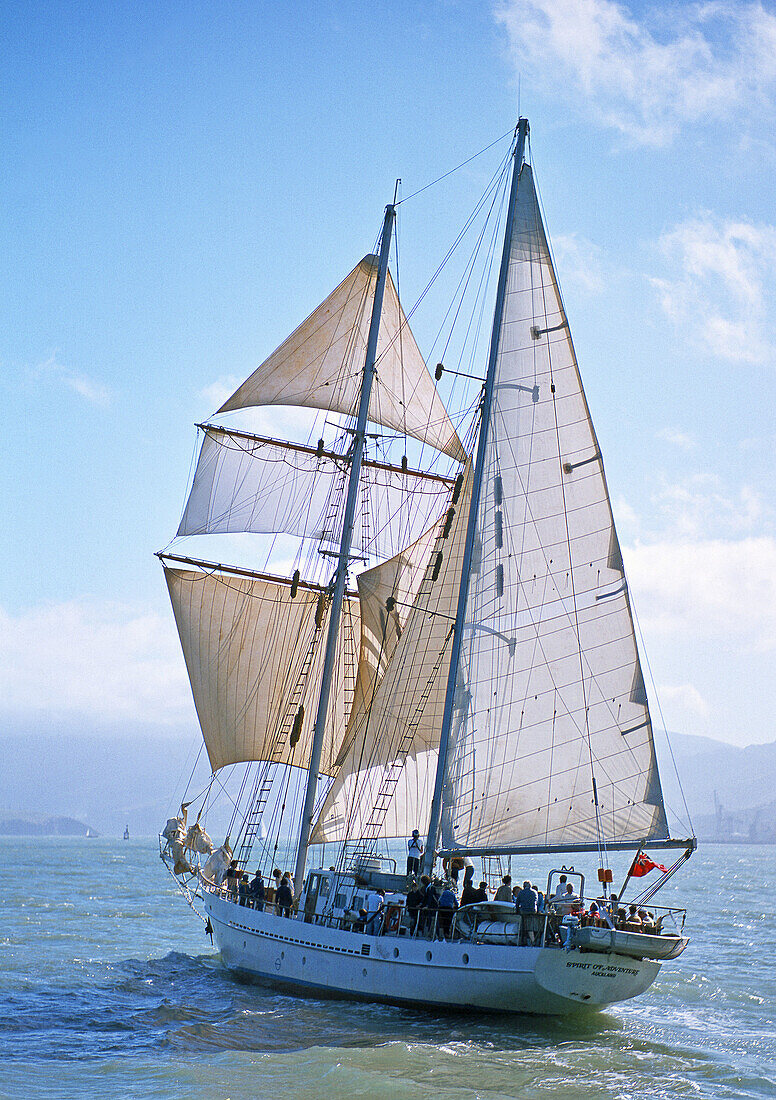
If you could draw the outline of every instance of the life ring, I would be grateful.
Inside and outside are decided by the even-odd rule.
[[[402,907],[397,905],[389,905],[386,910],[384,932],[387,934],[394,934],[398,932],[401,924]]]

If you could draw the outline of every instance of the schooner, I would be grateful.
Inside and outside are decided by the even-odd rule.
[[[205,801],[190,826],[185,809],[164,830],[161,852],[193,904],[200,906],[228,967],[292,987],[435,1006],[560,1014],[628,999],[648,989],[664,961],[685,949],[683,910],[662,909],[647,932],[579,915],[597,892],[601,911],[610,908],[609,852],[631,850],[633,874],[644,849],[677,848],[682,854],[639,899],[644,905],[695,849],[695,839],[675,840],[669,834],[628,590],[599,448],[585,397],[526,150],[529,124],[521,118],[498,182],[504,200],[503,239],[489,347],[469,426],[451,416],[436,384],[449,368],[429,370],[409,326],[388,264],[397,204],[387,205],[376,255],[369,254],[218,410],[219,423],[206,423],[191,489],[173,545],[160,553],[212,774],[207,793],[231,765],[246,764],[241,821],[216,851],[204,830]],[[595,855],[599,874],[592,890],[572,867],[550,870],[547,895],[563,870],[575,884],[576,914],[549,907],[529,924],[510,904],[481,902],[458,910],[450,929],[406,911],[412,882],[386,855],[390,838],[406,838],[417,825],[426,835],[423,869],[432,878],[458,856],[491,868],[520,854]],[[237,889],[238,875],[262,860],[268,877],[275,851],[261,839],[279,804],[295,803],[290,777],[299,776],[293,883],[297,899],[290,919]],[[293,441],[228,425],[230,413],[275,406],[319,411],[320,436]],[[192,536],[238,534],[267,550],[266,566],[226,564],[184,553]],[[385,894],[383,914],[365,930],[360,914],[371,891]],[[283,568],[272,567],[272,554],[292,547]],[[319,854],[337,852],[328,867]]]

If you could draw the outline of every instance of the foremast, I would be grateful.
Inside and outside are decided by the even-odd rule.
[[[520,175],[529,127],[527,118],[520,118],[518,123],[504,241],[498,282],[488,363],[480,407],[480,425],[461,576],[439,745],[437,766],[424,859],[424,868],[429,874],[433,867],[441,819],[442,799],[448,749],[452,725],[458,671],[469,590],[469,585],[486,452],[495,378],[506,292],[512,236]]]
[[[350,470],[337,567],[334,579],[322,678],[313,736],[303,811],[301,819],[294,878],[297,891],[302,890],[317,787],[335,661],[340,620],[349,564],[355,514],[366,435],[366,427],[374,377],[381,315],[393,226],[395,218],[395,205],[391,204],[386,207],[381,237],[377,279],[362,377],[356,426],[354,432]]]

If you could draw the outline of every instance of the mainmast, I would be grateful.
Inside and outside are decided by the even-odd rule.
[[[312,744],[304,806],[302,814],[294,877],[295,889],[300,892],[303,884],[322,749],[324,739],[330,694],[337,649],[337,642],[352,541],[354,520],[366,434],[366,426],[375,371],[375,364],[383,299],[388,267],[388,260],[396,206],[391,204],[386,207],[381,239],[377,280],[372,310],[354,439],[340,548],[333,589],[321,687]]]
[[[481,404],[481,419],[461,577],[444,709],[441,728],[437,767],[424,860],[424,869],[430,873],[432,869],[440,823],[446,760],[451,731],[456,685],[468,596],[471,568],[489,428],[496,369],[499,348],[520,172],[524,157],[525,140],[529,129],[527,119],[519,118],[503,249],[498,283],[488,364]]]

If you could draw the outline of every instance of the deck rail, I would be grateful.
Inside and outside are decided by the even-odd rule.
[[[329,928],[365,935],[420,938],[426,940],[454,940],[475,943],[487,943],[511,946],[562,947],[566,945],[569,932],[592,923],[583,915],[563,915],[552,908],[545,913],[523,914],[507,910],[502,914],[477,913],[466,909],[456,911],[434,909],[410,911],[403,905],[394,903],[363,921],[350,911],[344,914],[325,913],[305,914],[301,909],[292,913],[293,919]],[[655,914],[658,935],[681,935],[687,911],[683,908],[654,906],[649,911]],[[207,879],[200,871],[199,878],[201,890],[246,908],[258,908],[252,898],[240,897],[236,891]],[[274,901],[260,906],[262,911],[277,912]],[[598,927],[608,927],[602,920]]]

